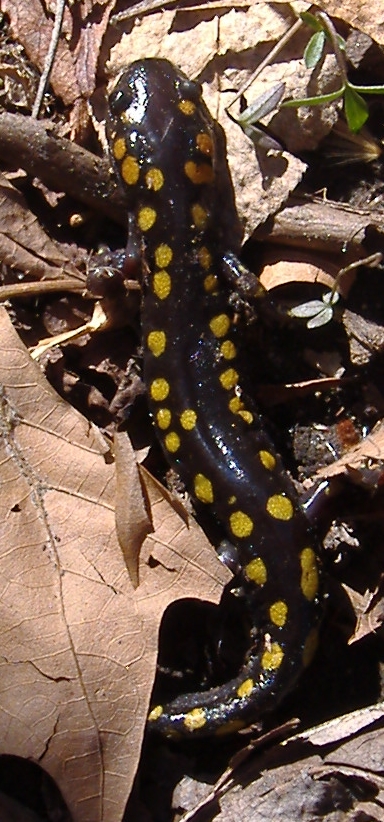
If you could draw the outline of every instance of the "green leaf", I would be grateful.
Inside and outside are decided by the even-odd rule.
[[[343,96],[346,87],[342,84],[341,88],[334,92],[327,94],[311,97],[291,100],[285,101],[281,104],[281,108],[286,107],[290,107],[297,108],[303,106],[312,106],[330,103],[338,99]]]
[[[278,106],[285,91],[285,83],[281,82],[261,94],[243,111],[236,117],[236,122],[244,129],[248,126],[252,125],[257,122],[270,113]]]
[[[352,84],[354,83],[349,83],[350,88],[358,93],[365,94],[384,94],[384,85],[359,86]]]
[[[367,104],[360,94],[353,88],[351,86],[347,85],[345,89],[344,100],[344,109],[347,122],[349,128],[352,133],[358,132],[362,127],[368,118],[369,114]]]
[[[324,31],[318,31],[312,35],[306,47],[304,52],[304,56],[305,64],[308,69],[314,68],[317,64],[321,58],[323,51],[326,37]]]
[[[278,107],[285,90],[285,84],[281,82],[264,92],[242,112],[235,118],[230,114],[231,119],[238,123],[248,138],[252,140],[256,148],[260,146],[266,149],[282,152],[282,146],[273,137],[257,126],[259,120],[269,114]]]
[[[322,31],[323,29],[322,23],[318,19],[317,17],[309,12],[304,12],[300,14],[300,17],[304,23],[318,32]]]

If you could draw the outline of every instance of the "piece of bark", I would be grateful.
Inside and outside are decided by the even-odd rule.
[[[293,195],[282,210],[255,231],[253,238],[259,241],[267,240],[273,243],[338,254],[343,253],[346,249],[354,259],[365,256],[367,252],[364,243],[366,232],[369,226],[375,228],[377,232],[384,235],[384,216],[376,210],[352,208],[345,204],[318,198],[302,198]]]

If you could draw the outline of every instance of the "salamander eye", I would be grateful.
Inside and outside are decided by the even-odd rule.
[[[202,95],[202,87],[200,83],[184,78],[177,81],[177,89],[180,95],[184,98],[190,100],[195,103],[199,103],[201,99]]]
[[[131,104],[133,99],[133,95],[131,89],[127,86],[124,90],[117,88],[113,91],[109,97],[109,107],[111,112],[114,117],[120,117],[121,114],[128,109]]]

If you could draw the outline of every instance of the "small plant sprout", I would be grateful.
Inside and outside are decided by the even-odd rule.
[[[377,267],[382,263],[383,255],[379,252],[362,259],[360,259],[341,269],[338,273],[331,290],[324,293],[321,299],[312,300],[294,307],[288,311],[288,315],[295,318],[306,319],[306,324],[308,329],[313,329],[324,325],[331,321],[334,315],[334,308],[339,300],[339,294],[338,290],[341,279],[345,274],[363,265],[373,268]]]
[[[343,99],[345,117],[350,131],[356,133],[362,128],[368,118],[368,106],[362,95],[377,94],[384,94],[384,85],[357,86],[348,80],[346,61],[344,54],[345,48],[345,41],[336,31],[332,22],[326,13],[320,12],[316,15],[306,12],[301,15],[301,19],[315,31],[307,45],[304,53],[304,57],[307,68],[314,68],[320,60],[327,40],[331,43],[339,69],[341,80],[341,87],[333,92],[317,96],[285,101],[281,107],[294,107],[322,105],[331,103],[339,99]]]
[[[334,307],[339,300],[339,296],[338,292],[329,291],[324,293],[321,300],[312,300],[297,306],[289,310],[288,314],[292,317],[307,320],[306,324],[308,329],[317,328],[326,324],[331,321],[334,313]]]

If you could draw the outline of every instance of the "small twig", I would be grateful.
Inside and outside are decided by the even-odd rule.
[[[52,68],[58,45],[63,20],[65,5],[65,0],[56,0],[56,9],[53,29],[49,46],[45,61],[44,69],[41,75],[38,89],[32,110],[32,117],[37,119],[39,114],[43,98]]]
[[[45,293],[66,292],[81,292],[85,290],[85,282],[77,281],[74,279],[64,278],[61,280],[39,280],[31,282],[7,284],[0,287],[0,302],[19,297],[23,297],[38,296]]]
[[[234,104],[261,73],[265,67],[269,65],[274,61],[276,57],[289,41],[293,37],[303,24],[303,20],[299,19],[294,23],[280,39],[252,74],[241,87],[236,95],[231,102],[229,108]]]
[[[383,254],[380,252],[376,252],[363,258],[359,258],[348,265],[340,269],[331,290],[331,301],[338,290],[340,281],[342,277],[350,272],[363,266],[370,268],[379,268],[383,259]]]
[[[149,14],[159,9],[164,9],[164,7],[171,7],[177,5],[177,0],[143,0],[135,4],[130,8],[117,13],[111,17],[110,21],[111,25],[117,25],[119,22],[133,19],[142,15]],[[208,7],[212,11],[212,2],[208,5],[189,5],[183,6],[183,12],[187,11],[200,10]],[[239,2],[231,3],[231,8],[235,7],[244,8],[247,4],[247,0],[239,0]],[[221,8],[223,4],[217,3],[218,7]]]

